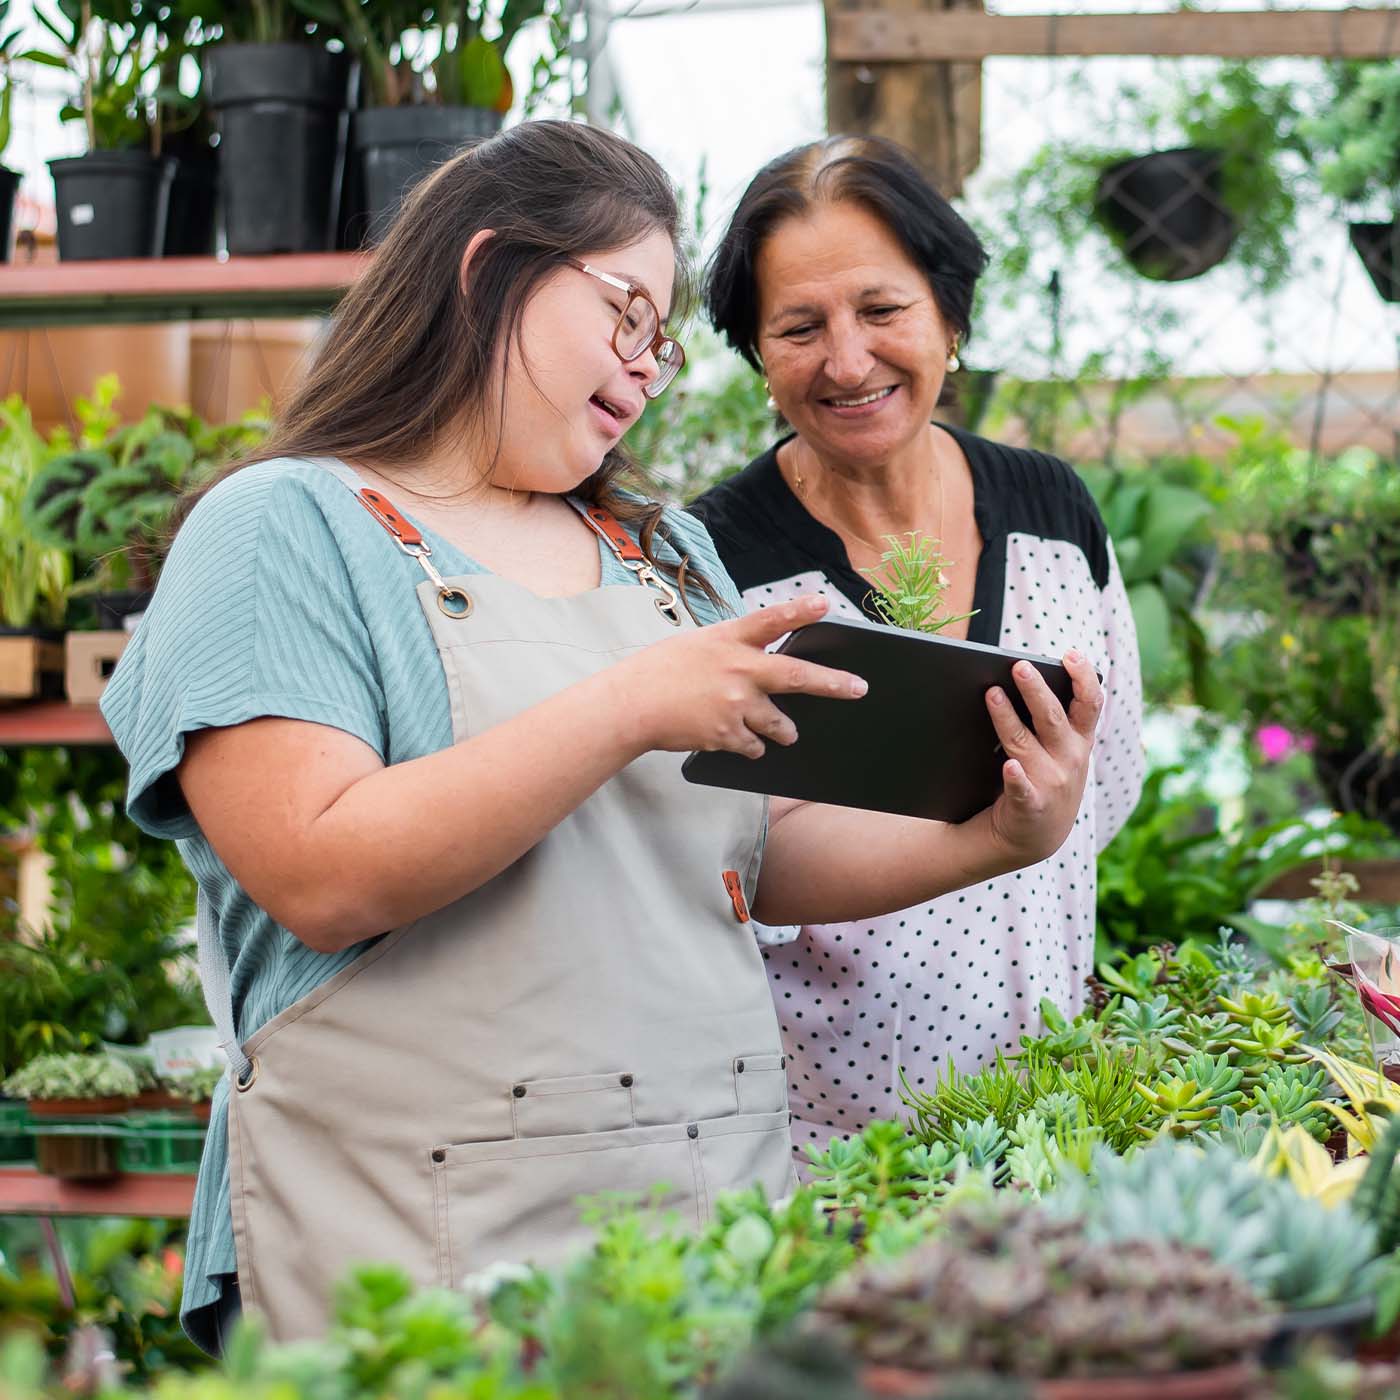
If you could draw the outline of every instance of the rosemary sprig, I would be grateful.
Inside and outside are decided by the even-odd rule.
[[[903,537],[892,535],[883,537],[889,547],[877,568],[860,570],[872,581],[871,604],[884,621],[892,626],[930,633],[935,633],[952,624],[974,616],[976,612],[955,616],[937,616],[937,611],[948,584],[946,569],[953,562],[942,554],[938,541],[914,531]]]

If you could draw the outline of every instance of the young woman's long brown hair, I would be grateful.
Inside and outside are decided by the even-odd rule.
[[[677,246],[676,305],[684,307],[690,287],[675,192],[663,169],[644,152],[606,131],[575,123],[540,121],[520,124],[449,160],[413,191],[364,273],[342,299],[313,362],[257,452],[221,474],[274,457],[329,457],[408,472],[447,434],[461,433],[465,422],[492,422],[487,403],[499,346],[518,354],[521,313],[534,288],[570,256],[626,246],[659,229]],[[712,584],[684,558],[676,569],[655,558],[656,535],[667,538],[660,505],[636,499],[621,487],[639,481],[635,462],[615,448],[576,494],[639,526],[640,545],[653,563],[676,581],[684,597],[689,586],[720,604]],[[483,228],[496,233],[480,248],[464,286],[459,270],[463,250]]]

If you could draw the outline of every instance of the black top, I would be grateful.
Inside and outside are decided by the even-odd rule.
[[[1064,461],[1037,451],[1005,446],[946,425],[939,425],[955,439],[970,464],[974,491],[974,514],[984,546],[978,561],[968,639],[995,646],[1001,641],[1008,535],[1017,533],[1070,542],[1084,554],[1098,589],[1106,589],[1109,577],[1108,533],[1093,498],[1079,476]],[[870,604],[871,584],[852,568],[841,537],[811,516],[792,492],[778,467],[777,453],[791,435],[768,449],[735,475],[706,491],[688,507],[710,530],[720,559],[741,592],[816,569],[871,620],[881,620]]]

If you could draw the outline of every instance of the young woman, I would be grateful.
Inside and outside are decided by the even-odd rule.
[[[177,536],[151,608],[104,696],[104,712],[131,766],[130,810],[148,829],[178,838],[201,887],[203,976],[234,1070],[217,1097],[190,1230],[183,1315],[193,1337],[214,1350],[238,1306],[256,1307],[276,1338],[312,1335],[323,1325],[330,1286],[353,1260],[392,1260],[423,1282],[453,1283],[497,1259],[550,1261],[579,1239],[578,1197],[667,1183],[673,1207],[700,1222],[717,1192],[756,1182],[781,1193],[791,1174],[782,1044],[748,912],[772,923],[865,916],[1038,860],[1063,842],[1079,804],[1100,696],[1092,668],[1071,656],[1077,696],[1067,716],[1033,671],[1019,679],[1041,739],[995,694],[990,707],[1008,755],[1005,796],[971,822],[952,827],[695,788],[680,777],[684,751],[720,748],[753,755],[796,734],[769,696],[794,691],[858,701],[859,678],[765,654],[765,645],[826,611],[814,598],[746,618],[701,526],[620,489],[620,438],[684,361],[664,329],[676,295],[678,223],[673,191],[654,161],[619,139],[577,124],[524,124],[452,160],[419,188],[334,320],[322,350],[256,463],[233,470],[196,504]]]

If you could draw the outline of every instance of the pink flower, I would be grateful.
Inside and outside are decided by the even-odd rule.
[[[1255,740],[1265,761],[1271,763],[1278,763],[1289,757],[1295,748],[1296,742],[1295,737],[1290,730],[1279,724],[1262,725],[1256,732]]]

